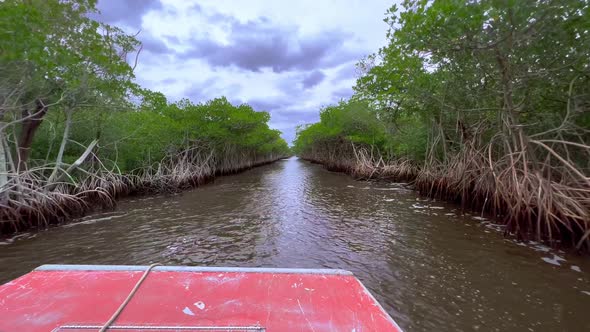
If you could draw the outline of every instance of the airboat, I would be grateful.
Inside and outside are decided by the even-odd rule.
[[[165,266],[155,264],[150,266],[64,265],[44,265],[12,281],[0,286],[0,331],[224,331],[346,331],[350,332],[373,331],[402,331],[398,326],[360,281],[350,271],[329,269],[300,269]]]

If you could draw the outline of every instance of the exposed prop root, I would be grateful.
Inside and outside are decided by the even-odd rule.
[[[68,177],[73,181],[56,183],[49,183],[44,175],[48,169],[42,167],[11,175],[7,184],[1,188],[6,201],[0,204],[0,234],[9,234],[33,228],[43,228],[53,224],[61,223],[84,214],[93,208],[100,206],[109,208],[114,206],[117,198],[130,194],[139,193],[172,192],[201,185],[216,175],[232,173],[263,164],[269,163],[285,157],[281,155],[252,155],[237,159],[228,152],[220,153],[221,157],[213,158],[214,153],[189,153],[185,151],[154,165],[136,171],[131,174],[121,174],[101,168],[93,171],[85,171],[75,179],[68,173]]]
[[[467,144],[455,154],[449,155],[443,162],[433,159],[420,168],[407,160],[384,161],[368,147],[358,147],[341,143],[337,148],[321,150],[317,153],[301,155],[303,159],[322,164],[330,170],[346,172],[360,179],[383,179],[412,182],[420,193],[427,196],[459,203],[465,208],[471,208],[497,216],[498,220],[506,225],[506,231],[523,240],[535,239],[553,245],[562,245],[590,252],[590,179],[571,162],[561,155],[570,155],[566,152],[557,153],[545,143],[538,141],[530,141],[530,146],[538,146],[537,151],[528,146],[510,154],[505,154],[491,143],[479,149]],[[587,145],[575,144],[576,148],[590,150]],[[568,142],[553,142],[564,148]],[[546,158],[542,159],[531,157],[542,155],[544,151]]]
[[[422,194],[437,198],[459,202],[464,206],[488,212],[497,217],[506,224],[506,231],[514,234],[521,239],[533,239],[553,244],[560,242],[564,245],[587,251],[590,247],[590,184],[581,172],[574,172],[571,167],[563,165],[567,160],[558,160],[554,163],[549,160],[541,163],[532,158],[530,149],[507,155],[497,159],[493,157],[491,144],[481,149],[467,147],[443,162],[428,163],[419,173],[414,184]]]

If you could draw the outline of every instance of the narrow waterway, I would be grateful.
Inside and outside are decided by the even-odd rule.
[[[409,331],[590,331],[590,263],[588,258],[565,254],[537,244],[519,244],[503,237],[497,227],[480,217],[461,213],[456,206],[427,200],[400,184],[355,181],[347,175],[329,172],[316,165],[292,158],[235,175],[218,178],[215,182],[184,193],[122,200],[115,211],[92,215],[75,224],[71,224],[32,234],[26,234],[0,243],[0,282],[4,282],[27,272],[39,265],[48,263],[93,264],[145,264],[156,262],[172,265],[200,265],[209,266],[337,268],[350,270],[367,286],[401,327]]]

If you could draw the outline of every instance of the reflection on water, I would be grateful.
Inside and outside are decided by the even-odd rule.
[[[462,331],[482,330],[517,331],[578,331],[590,328],[586,314],[590,304],[590,265],[587,259],[564,254],[537,244],[519,244],[503,238],[499,227],[478,216],[464,215],[454,206],[421,198],[403,185],[355,181],[346,175],[328,172],[320,167],[293,158],[236,175],[219,178],[216,182],[181,194],[138,198],[122,201],[116,210],[87,217],[80,222],[13,239],[0,243],[0,282],[12,279],[42,264],[54,263],[101,264],[146,264],[157,261],[164,264],[257,267],[343,268],[354,272],[372,292],[402,327],[409,331],[453,330]]]

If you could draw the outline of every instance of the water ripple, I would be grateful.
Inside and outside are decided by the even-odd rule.
[[[579,257],[569,257],[536,243],[523,245],[502,237],[503,228],[484,217],[463,214],[455,206],[417,196],[406,184],[388,184],[376,182],[358,182],[345,175],[334,173],[296,159],[290,159],[240,174],[219,178],[214,183],[180,194],[135,198],[122,201],[115,211],[96,214],[82,219],[77,223],[34,234],[25,234],[0,243],[0,280],[5,281],[27,272],[38,265],[49,263],[104,264],[147,264],[153,262],[182,265],[249,266],[321,268],[338,268],[350,270],[367,286],[401,326],[410,331],[453,330],[536,330],[542,326],[546,330],[582,330],[590,328],[585,316],[590,300],[589,262]]]

